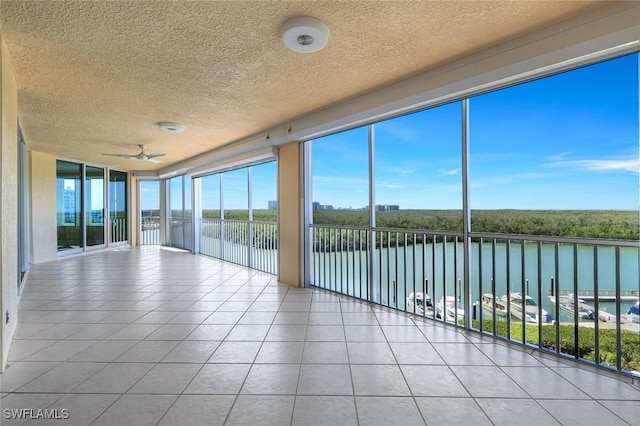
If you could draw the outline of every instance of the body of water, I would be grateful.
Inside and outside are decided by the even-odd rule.
[[[553,314],[555,307],[548,298],[552,287],[552,277],[562,294],[574,291],[575,284],[579,291],[594,291],[597,283],[598,291],[615,292],[617,271],[615,247],[598,246],[596,256],[594,245],[569,245],[542,244],[539,251],[537,243],[483,243],[482,248],[478,242],[472,243],[469,269],[472,301],[476,300],[484,293],[492,293],[494,287],[498,298],[508,291],[526,293],[538,301],[549,314]],[[426,282],[427,292],[435,302],[456,292],[462,301],[462,286],[464,274],[464,248],[462,243],[421,244],[375,249],[373,272],[375,282],[373,300],[406,310],[406,298],[412,292],[422,292]],[[368,252],[359,250],[315,254],[315,266],[313,275],[316,285],[340,291],[358,297],[367,298],[370,275],[368,268]],[[619,261],[621,290],[640,293],[639,257],[638,248],[620,247]],[[624,314],[633,301],[622,301],[618,313],[615,303],[600,301],[600,307],[613,315]],[[560,321],[573,321],[569,316],[561,311]],[[537,300],[539,283],[541,287],[542,300]]]

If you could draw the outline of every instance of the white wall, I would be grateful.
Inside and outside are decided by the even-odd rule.
[[[30,155],[30,187],[31,231],[30,258],[32,265],[57,259],[57,222],[56,213],[57,207],[56,190],[56,157],[51,155],[32,151]]]
[[[18,259],[17,255],[18,239],[18,173],[17,88],[13,70],[6,44],[0,35],[0,63],[1,73],[0,96],[1,101],[0,108],[0,220],[2,226],[0,232],[0,285],[2,290],[1,294],[0,329],[0,371],[4,371],[10,346],[18,319],[18,297],[17,293],[18,277]],[[6,313],[9,313],[10,320],[6,322]]]

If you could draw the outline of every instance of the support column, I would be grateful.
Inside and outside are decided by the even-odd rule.
[[[304,286],[301,279],[302,273],[302,240],[301,223],[303,199],[301,180],[301,145],[297,142],[279,146],[278,163],[278,281],[294,286]]]

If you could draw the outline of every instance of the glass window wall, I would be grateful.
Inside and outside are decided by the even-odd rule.
[[[312,196],[313,224],[323,224],[369,226],[369,163],[368,159],[369,145],[368,126],[355,129],[313,140],[311,144],[313,162],[312,173]]]
[[[224,172],[222,177],[224,185],[224,191],[223,195],[224,201],[224,216],[225,220],[249,220],[249,210],[248,177],[248,169],[246,168]]]
[[[250,167],[251,173],[251,194],[252,216],[254,221],[273,222],[277,222],[277,177],[276,162],[269,162]]]
[[[625,312],[640,292],[638,277],[638,249],[626,243],[639,240],[638,147],[638,55],[629,55],[474,97],[469,100],[470,202],[472,235],[485,234],[486,238],[475,238],[472,244],[470,284],[473,297],[490,292],[505,302],[506,323],[519,325],[499,327],[485,321],[476,325],[481,329],[491,328],[498,335],[531,344],[551,344],[563,353],[613,366],[612,348],[601,348],[597,341],[615,341],[618,326],[623,341],[629,338]],[[522,315],[522,300],[528,301],[530,313]],[[483,309],[485,319],[493,320],[493,309]],[[601,239],[602,243],[583,243],[584,238]],[[541,324],[542,328],[534,330],[530,324]],[[487,234],[506,235],[499,238]]]
[[[169,244],[174,247],[189,249],[189,246],[185,245],[188,241],[185,237],[185,199],[184,176],[180,176],[170,179],[168,182],[169,198],[169,210],[170,214],[169,227]],[[188,196],[190,199],[191,195],[189,192]]]
[[[477,232],[634,240],[638,239],[639,224],[638,159],[638,55],[631,55],[470,98],[469,103],[471,182],[470,198],[472,231]]]
[[[637,53],[498,90],[445,105],[307,142],[312,154],[305,173],[311,180],[313,221],[309,230],[310,281],[314,285],[427,317],[442,320],[607,367],[637,373],[640,359],[630,348],[638,347],[637,301],[640,296],[639,197],[639,73]]]
[[[218,258],[222,258],[222,237],[221,174],[205,176],[200,178],[201,196],[200,227],[200,253]]]
[[[462,231],[462,169],[461,146],[462,120],[461,101],[385,121],[374,125],[375,200],[376,220],[377,227]]]
[[[270,162],[198,178],[201,190],[200,232],[200,253],[222,259],[273,274],[277,273],[277,168],[275,162]]]

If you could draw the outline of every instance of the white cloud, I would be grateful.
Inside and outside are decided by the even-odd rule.
[[[547,166],[554,167],[561,167],[579,170],[597,172],[611,172],[620,171],[638,173],[640,170],[640,162],[637,153],[625,157],[598,159],[570,159],[566,153],[560,153],[549,158],[550,162]]]
[[[413,175],[416,171],[415,169],[403,168],[396,167],[391,169],[392,172],[398,174],[402,176],[408,176]]]
[[[455,168],[457,169],[445,170],[442,169],[438,171],[441,175],[453,176],[458,175],[461,173],[461,168]]]

